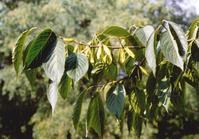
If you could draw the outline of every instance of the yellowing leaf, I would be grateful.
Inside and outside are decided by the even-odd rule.
[[[146,75],[148,76],[149,75],[147,71],[141,66],[140,65],[140,70]]]
[[[76,41],[72,38],[63,38],[64,43],[68,43]]]
[[[111,52],[107,46],[105,45],[103,45],[103,49],[106,55],[105,58],[105,63],[111,64],[112,62],[112,57]]]
[[[125,61],[125,53],[123,48],[120,48],[119,51],[119,61],[122,65]]]
[[[104,55],[104,51],[102,46],[100,46],[97,51],[97,58],[98,60],[102,59],[103,60]]]
[[[89,59],[91,63],[94,63],[95,61],[94,50],[92,49],[90,49],[89,55]]]
[[[134,53],[127,47],[124,47],[124,49],[128,55],[132,57],[133,59],[135,57]]]

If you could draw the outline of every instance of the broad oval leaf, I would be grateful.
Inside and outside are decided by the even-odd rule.
[[[73,114],[72,118],[73,120],[73,124],[75,128],[76,130],[79,122],[79,121],[81,113],[82,105],[83,100],[86,93],[84,90],[79,96],[76,102],[73,110]]]
[[[63,74],[65,75],[63,75],[61,80],[59,84],[59,92],[62,98],[65,99],[70,91],[71,91],[72,87],[72,79],[68,77],[66,73]]]
[[[115,88],[115,86],[110,89],[107,94],[106,101],[107,106],[110,112],[114,114],[117,118],[120,118],[122,114],[124,108],[125,102],[125,96],[126,92],[124,86],[120,84],[118,84],[118,86],[117,84]]]
[[[53,81],[59,83],[61,79],[64,72],[65,66],[65,52],[64,43],[60,40],[58,40],[56,46],[51,55],[48,61],[42,65],[47,76]]]
[[[147,43],[148,40],[151,35],[154,31],[154,28],[152,26],[148,25],[142,28],[139,28],[135,33],[135,37],[139,44],[141,44],[141,45],[146,47]]]
[[[166,30],[170,32],[170,33],[173,37],[173,38],[177,45],[179,54],[181,56],[185,56],[187,52],[188,46],[187,40],[185,35],[182,29],[176,24],[170,21],[165,21],[163,22],[165,29],[166,27]]]
[[[161,50],[165,58],[170,62],[183,70],[183,66],[184,62],[183,63],[183,58],[179,55],[178,50],[177,44],[172,35],[169,31],[167,31],[163,33],[160,40]]]
[[[80,54],[76,54],[72,53],[74,54],[69,55],[67,59],[66,58],[66,63],[65,65],[67,73],[67,75],[71,78],[76,82],[80,80],[86,73],[88,71],[89,65],[87,57],[83,54],[79,53]]]
[[[23,61],[22,63],[23,59],[23,47],[24,47],[27,36],[34,30],[37,28],[34,27],[30,29],[23,32],[18,38],[16,44],[16,46],[13,51],[12,59],[14,66],[17,76],[18,76],[18,75],[20,71],[20,66],[21,68]]]
[[[91,99],[91,100],[89,104],[87,115],[87,122],[88,128],[90,128],[94,129],[94,131],[99,135],[97,136],[102,136],[103,134],[104,127],[105,117],[104,109],[103,104],[101,97],[99,93],[98,93],[92,98]]]
[[[47,95],[48,100],[52,108],[52,113],[54,113],[55,108],[57,101],[58,96],[57,95],[57,91],[58,91],[57,87],[57,83],[55,82],[51,82],[53,83],[50,83]]]
[[[127,30],[121,27],[117,26],[111,26],[109,27],[105,30],[104,30],[103,34],[111,36],[120,37],[126,37],[131,35]]]
[[[28,50],[25,59],[25,68],[32,68],[30,69],[36,68],[42,65],[42,63],[44,63],[48,61],[56,45],[57,41],[57,37],[55,33],[50,29],[46,29],[40,33],[32,42],[27,49]]]

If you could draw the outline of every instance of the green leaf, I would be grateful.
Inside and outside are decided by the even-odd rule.
[[[65,99],[70,91],[71,91],[72,87],[72,82],[71,78],[68,77],[66,73],[62,76],[62,78],[59,84],[59,88],[57,89],[59,89],[59,93],[60,93],[63,99]]]
[[[145,110],[146,106],[146,101],[145,97],[146,99],[145,94],[142,90],[138,89],[137,89],[130,94],[132,94],[131,97],[131,104],[133,109],[136,113],[143,114]]]
[[[25,70],[25,74],[33,90],[35,88],[36,82],[36,76],[37,72],[34,68],[33,70]]]
[[[156,53],[155,51],[157,46],[154,45],[158,43],[155,43],[155,35],[154,35],[155,33],[156,32],[152,33],[147,43],[146,49],[145,52],[146,62],[147,60],[148,65],[152,71],[155,77],[156,71],[156,57],[155,53]]]
[[[167,31],[163,33],[161,37],[160,42],[161,50],[165,58],[170,62],[183,70],[183,66],[184,62],[183,63],[183,58],[179,55],[178,50],[177,44],[172,35],[170,31]]]
[[[197,39],[199,36],[198,37],[199,33],[198,35],[199,27],[199,18],[198,18],[194,20],[191,24],[188,30],[188,39],[191,40]]]
[[[88,71],[89,65],[87,57],[83,54],[79,53],[80,54],[73,54],[69,55],[67,59],[66,60],[65,69],[66,67],[67,75],[71,78],[76,82],[80,80],[86,73]]]
[[[72,119],[73,119],[73,124],[75,128],[76,130],[79,122],[79,121],[81,113],[82,105],[83,100],[86,93],[84,90],[78,97],[74,107]]]
[[[156,88],[156,80],[154,76],[152,75],[154,74],[150,74],[147,80],[146,86],[146,90],[148,94],[149,95],[153,95],[154,92]]]
[[[136,136],[140,137],[141,136],[142,126],[143,121],[139,114],[134,112],[133,110],[129,110],[127,113],[127,125],[129,133],[130,133],[130,132],[132,129],[133,126],[134,131],[136,134]]]
[[[197,40],[195,40],[192,45],[191,48],[191,57],[194,59],[192,60],[199,61],[199,52],[198,54],[199,50],[199,39]]]
[[[103,34],[111,36],[120,37],[126,37],[131,35],[127,30],[121,27],[117,26],[110,26],[112,27],[108,27],[103,33]]]
[[[125,104],[125,96],[126,92],[124,86],[120,84],[118,84],[118,86],[117,84],[115,88],[115,86],[110,89],[107,94],[106,101],[107,106],[110,112],[114,114],[117,118],[120,118],[122,114]]]
[[[30,43],[29,48],[27,48],[27,53],[25,59],[25,68],[32,68],[30,69],[36,68],[42,65],[42,63],[44,63],[48,61],[56,45],[57,41],[57,37],[55,33],[50,29],[46,29],[43,31]]]
[[[154,28],[152,26],[148,25],[144,27],[139,29],[135,32],[135,36],[136,40],[140,43],[139,44],[146,47],[147,43],[148,40],[151,35],[154,31]]]
[[[30,29],[25,31],[19,36],[17,40],[15,49],[13,51],[13,55],[12,60],[14,64],[14,67],[17,75],[17,77],[20,71],[20,67],[22,66],[23,56],[23,47],[24,47],[27,36],[35,29],[37,28],[34,27]]]
[[[94,129],[95,132],[100,136],[104,135],[103,134],[104,127],[105,117],[103,103],[101,97],[99,93],[98,93],[92,98],[91,99],[91,100],[89,104],[87,115],[87,122],[88,128],[90,128]]]
[[[128,112],[127,110],[127,125],[129,133],[131,132],[133,124],[133,111],[129,110]]]
[[[131,58],[127,58],[129,59],[126,59],[125,64],[125,71],[129,76],[131,74],[132,70],[135,66],[134,62],[135,64],[135,60]]]
[[[182,29],[176,24],[170,21],[163,21],[163,24],[166,29],[172,36],[177,45],[178,49],[178,52],[180,56],[185,56],[187,53],[188,45],[186,37]]]
[[[159,97],[158,95],[160,102],[161,102],[163,107],[164,107],[167,112],[168,112],[168,109],[170,105],[171,88],[169,80],[165,77],[165,78],[162,79],[159,83]]]
[[[117,69],[117,65],[112,63],[112,64],[106,66],[104,72],[104,77],[108,79],[109,80],[113,80],[117,78],[118,73]]]
[[[58,40],[54,50],[53,51],[48,61],[42,65],[47,76],[53,81],[59,83],[61,79],[64,72],[65,66],[65,52],[64,43],[60,40]]]
[[[143,119],[138,115],[140,114],[134,113],[133,114],[133,128],[136,134],[136,136],[140,137],[141,135],[142,127]]]

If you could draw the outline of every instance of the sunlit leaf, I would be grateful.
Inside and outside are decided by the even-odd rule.
[[[148,73],[144,67],[140,66],[139,67],[142,72],[143,73],[148,76]]]
[[[196,18],[191,24],[188,31],[188,39],[191,40],[197,39],[199,36],[198,37],[199,33],[198,35],[199,29],[199,18]]]
[[[48,61],[42,65],[47,76],[53,81],[59,83],[61,79],[64,72],[65,66],[65,54],[64,43],[60,40],[58,40],[54,50],[53,51]]]
[[[52,82],[51,84],[50,82],[49,89],[47,95],[48,100],[51,105],[52,109],[52,113],[54,113],[56,104],[57,102],[57,98],[58,98],[57,94],[58,90],[57,87],[57,83],[56,82]]]
[[[146,47],[147,43],[148,40],[151,35],[154,31],[154,28],[152,26],[148,25],[144,27],[137,30],[135,33],[136,38],[141,45]]]
[[[155,33],[156,32],[152,33],[147,43],[146,49],[145,52],[146,62],[147,60],[148,65],[152,71],[155,77],[156,71],[156,60],[155,49],[156,49],[154,37],[156,36],[154,35]]]
[[[125,58],[125,52],[123,48],[120,48],[119,51],[119,61],[122,65],[125,61],[126,56]]]
[[[96,55],[98,60],[99,60],[104,57],[104,51],[102,46],[98,46],[100,47],[97,49],[97,54]]]
[[[168,61],[177,66],[183,70],[184,67],[182,66],[184,65],[183,58],[179,55],[178,50],[177,44],[172,35],[170,31],[167,31],[163,33],[161,38],[160,41],[161,50],[164,56]]]
[[[105,55],[104,59],[105,57],[105,63],[111,64],[112,62],[112,56],[111,52],[107,46],[105,45],[103,45],[103,48]]]
[[[135,54],[127,47],[124,47],[124,49],[129,56],[133,58],[135,58]]]
[[[178,52],[180,56],[185,56],[187,52],[188,46],[187,40],[185,35],[182,29],[176,24],[170,21],[164,21],[163,24],[166,29],[172,37],[176,43],[178,48]]]

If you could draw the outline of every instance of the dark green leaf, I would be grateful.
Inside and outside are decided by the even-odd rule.
[[[116,65],[112,63],[111,65],[107,65],[105,69],[104,74],[105,78],[110,79],[108,80],[112,80],[116,79],[116,78],[118,74],[117,70],[117,66]]]
[[[154,74],[150,74],[147,81],[146,86],[146,90],[148,94],[153,94],[155,90],[156,86],[156,80],[153,75]]]
[[[199,40],[195,40],[192,45],[191,50],[191,55],[193,59],[193,60],[198,61],[199,61]]]
[[[61,95],[64,100],[67,96],[69,92],[70,94],[70,92],[72,88],[72,80],[68,77],[66,73],[62,76],[62,78],[59,84],[59,89],[58,87],[59,92]]]
[[[48,61],[55,47],[57,42],[57,38],[55,33],[50,29],[46,29],[40,33],[35,39],[33,39],[32,43],[30,43],[29,47],[27,49],[27,53],[25,59],[25,66],[26,68],[30,68],[32,69],[41,66],[43,62],[44,63]]]
[[[115,86],[110,89],[107,94],[106,103],[108,108],[110,112],[114,114],[117,118],[120,118],[122,114],[125,104],[125,96],[126,92],[124,86],[120,84],[118,84],[118,86],[117,84],[115,88]]]
[[[103,34],[112,36],[121,37],[126,37],[131,35],[127,30],[121,27],[117,26],[112,26],[108,28],[103,32]]]
[[[66,60],[65,69],[66,67],[67,75],[71,78],[76,82],[80,80],[86,73],[88,71],[89,65],[87,57],[83,54],[79,53],[80,54],[76,54],[72,53],[74,54],[69,55],[67,59]]]
[[[100,136],[104,135],[103,134],[105,118],[103,103],[101,97],[99,93],[98,93],[92,98],[91,99],[88,110],[87,115],[87,123],[88,127],[94,129],[95,132]]]
[[[125,64],[125,71],[129,76],[131,73],[134,66],[135,68],[135,60],[131,58],[127,58],[129,59],[126,59]]]
[[[37,72],[36,69],[32,69],[34,70],[27,70],[26,69],[25,74],[33,90],[35,88],[36,82],[36,76]]]
[[[79,96],[75,104],[73,112],[73,118],[72,116],[73,122],[73,124],[75,128],[76,130],[79,122],[79,121],[81,113],[82,105],[83,100],[86,93],[84,90]]]
[[[127,113],[127,125],[129,133],[131,132],[133,124],[133,111],[129,110]]]
[[[139,114],[135,113],[133,113],[133,128],[136,134],[136,136],[140,137],[141,136],[142,126],[143,121],[141,117],[140,118]]]

